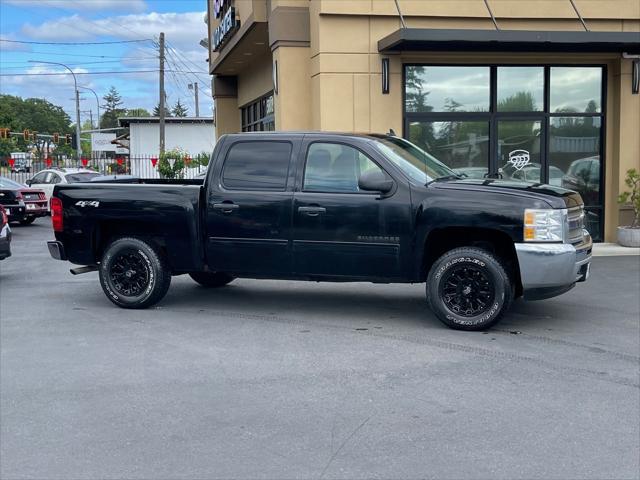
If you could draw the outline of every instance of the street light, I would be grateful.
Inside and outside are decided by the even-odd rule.
[[[71,68],[64,64],[56,62],[43,61],[29,60],[29,63],[35,63],[56,65],[61,66],[67,69],[72,74],[74,81],[75,92],[76,106],[76,127],[77,147],[76,151],[77,161],[79,162],[81,158],[81,131],[80,120],[79,99],[79,95],[77,81],[75,74]]]
[[[78,88],[86,89],[87,90],[91,91],[94,95],[96,99],[97,107],[98,120],[97,123],[97,129],[100,129],[100,110],[99,99],[96,92],[92,89],[88,87],[84,86],[78,86]]]

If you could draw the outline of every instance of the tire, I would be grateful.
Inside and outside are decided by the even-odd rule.
[[[20,224],[23,225],[29,225],[33,223],[35,221],[36,217],[32,216],[28,216],[30,217],[26,217],[21,220],[20,219]]]
[[[165,296],[171,283],[171,272],[163,255],[148,243],[141,239],[129,237],[124,237],[115,240],[105,249],[99,268],[99,278],[103,290],[109,300],[121,308],[134,309],[143,309],[155,304]]]
[[[235,278],[227,273],[221,272],[193,272],[188,274],[193,280],[199,284],[204,287],[211,288],[215,288],[224,286],[232,282]]]
[[[439,320],[451,328],[472,331],[484,330],[495,324],[509,308],[514,296],[514,288],[504,267],[499,259],[484,249],[472,247],[462,247],[449,251],[436,260],[429,272],[426,285],[426,293],[429,306]]]

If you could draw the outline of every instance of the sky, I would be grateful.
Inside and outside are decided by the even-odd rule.
[[[20,96],[43,98],[64,108],[74,122],[75,112],[73,80],[71,75],[41,75],[46,73],[69,72],[64,67],[30,62],[35,61],[59,62],[67,65],[77,74],[78,84],[92,88],[100,98],[101,109],[103,104],[102,97],[113,85],[122,96],[125,108],[145,108],[151,112],[158,101],[158,36],[161,31],[165,32],[167,55],[165,87],[169,107],[179,101],[189,109],[189,115],[195,115],[194,96],[188,85],[198,81],[199,91],[200,116],[211,116],[212,103],[206,49],[199,45],[199,41],[208,35],[204,21],[207,0],[0,0],[0,93]],[[89,120],[91,110],[95,121],[97,108],[96,99],[92,92],[81,89],[81,121]],[[88,45],[89,42],[118,42],[142,40],[128,43],[107,43]],[[98,72],[138,72],[96,74]],[[40,43],[15,43],[11,41]]]

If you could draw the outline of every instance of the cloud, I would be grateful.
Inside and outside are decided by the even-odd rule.
[[[92,11],[111,10],[133,12],[141,12],[145,11],[147,6],[144,0],[3,0],[4,3],[16,6],[44,8],[54,8],[67,9],[75,11]]]
[[[166,39],[175,46],[182,48],[193,48],[198,47],[199,40],[207,36],[206,26],[203,20],[204,12],[166,13],[151,12],[144,14],[121,15],[93,20],[87,19],[77,14],[48,21],[38,25],[27,23],[22,26],[22,34],[39,41],[80,41],[97,38],[95,36],[111,37],[127,40],[147,38],[151,39],[157,38],[160,32],[165,32]]]
[[[24,52],[32,50],[29,45],[21,44],[22,43],[4,42],[0,41],[0,52]],[[4,35],[0,34],[0,40],[18,40],[12,35]]]

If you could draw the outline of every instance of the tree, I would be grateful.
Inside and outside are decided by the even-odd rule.
[[[62,108],[45,100],[37,98],[23,99],[19,97],[8,95],[0,95],[0,127],[9,129],[14,132],[21,132],[26,129],[40,133],[50,135],[56,133],[63,135],[72,131],[70,118]],[[28,151],[34,149],[38,157],[42,158],[44,152],[48,152],[55,147],[52,144],[52,139],[39,137],[25,142],[22,136],[13,136],[5,140],[0,140],[0,156],[6,156],[15,151]],[[57,151],[68,153],[72,150],[68,147],[64,147],[62,141]]]
[[[155,108],[154,106],[153,115],[155,117],[159,117],[160,115],[160,107],[158,103]],[[169,117],[171,116],[171,112],[170,111],[166,106],[166,103],[164,108],[165,112],[165,117]]]
[[[143,108],[136,108],[132,109],[128,109],[125,114],[126,117],[150,117],[151,113],[147,110]]]
[[[102,98],[106,103],[102,106],[104,110],[100,123],[100,128],[113,128],[118,126],[118,117],[124,116],[126,112],[126,109],[122,108],[123,103],[122,98],[114,86],[111,86],[108,93]]]
[[[182,105],[179,99],[178,100],[172,109],[172,113],[174,117],[187,117],[188,114],[188,110],[186,106]]]

